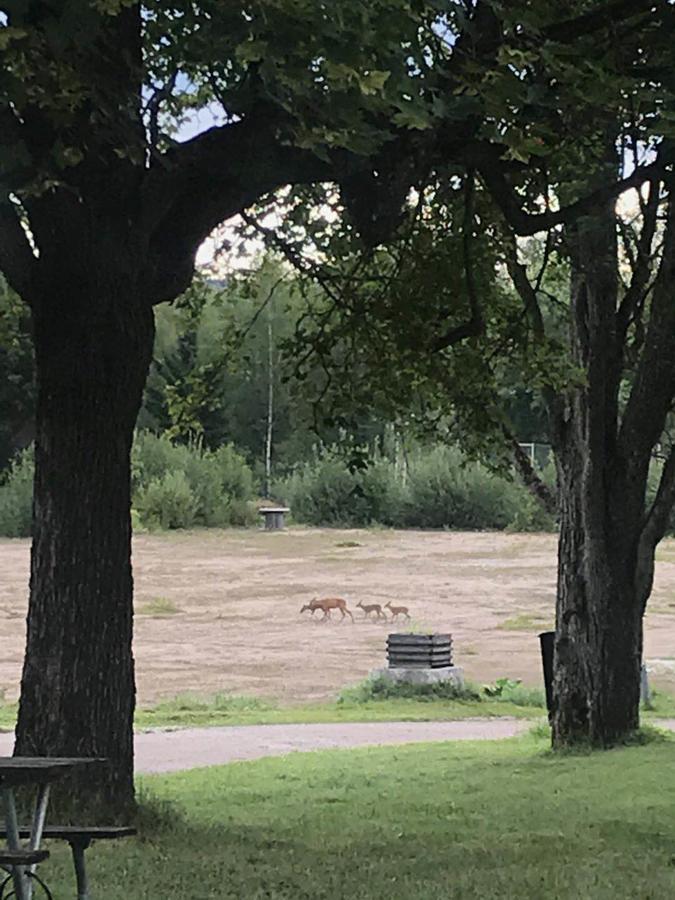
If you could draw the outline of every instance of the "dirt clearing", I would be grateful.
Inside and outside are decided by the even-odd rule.
[[[483,533],[293,529],[275,534],[258,531],[211,531],[138,536],[133,543],[136,590],[136,653],[139,700],[143,705],[184,692],[207,694],[222,692],[267,696],[286,702],[325,699],[384,663],[385,638],[393,625],[366,621],[356,602],[408,605],[414,628],[453,632],[456,661],[473,681],[486,682],[501,676],[517,677],[532,685],[541,682],[537,633],[551,626],[554,617],[556,537],[552,535],[513,535]],[[29,551],[29,541],[1,540],[0,545],[0,685],[9,700],[17,697],[25,637]],[[654,593],[647,618],[645,651],[658,683],[675,687],[675,540],[667,540],[659,550]],[[325,625],[298,610],[315,596],[345,597],[356,621],[341,623],[337,614]]]

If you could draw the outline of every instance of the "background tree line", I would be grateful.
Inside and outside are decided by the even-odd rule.
[[[346,419],[331,409],[330,379],[348,374],[329,372],[313,354],[308,369],[300,371],[291,344],[302,315],[308,315],[319,301],[321,291],[305,290],[293,268],[269,254],[249,270],[221,283],[200,278],[175,304],[157,309],[155,349],[132,453],[133,512],[135,529],[256,524],[256,499],[267,495],[291,504],[296,521],[319,525],[366,525],[375,523],[399,527],[544,529],[553,527],[553,518],[542,511],[507,469],[500,472],[467,457],[433,431],[415,426],[415,408],[398,410],[398,421],[389,420],[374,406]],[[0,485],[0,532],[7,536],[29,536],[31,527],[34,378],[29,317],[23,303],[5,286],[1,295],[3,328],[0,345],[3,393],[2,470]],[[502,387],[520,440],[546,442],[545,425],[528,389],[513,375],[513,382]],[[271,472],[265,472],[268,456],[272,463]]]

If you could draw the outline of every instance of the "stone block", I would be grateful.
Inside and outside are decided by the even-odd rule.
[[[452,682],[459,688],[464,687],[464,673],[463,668],[456,666],[436,668],[409,667],[381,668],[372,670],[370,674],[371,678],[382,678],[392,683],[407,683],[415,685],[426,685],[447,682]]]

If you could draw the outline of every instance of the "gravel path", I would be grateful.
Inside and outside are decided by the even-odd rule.
[[[398,722],[264,725],[216,727],[194,729],[158,730],[137,733],[135,739],[136,771],[140,773],[170,772],[264,757],[284,755],[291,752],[419,742],[461,740],[494,740],[515,736],[530,727],[531,721],[506,718],[493,719],[468,719],[444,722]],[[0,755],[11,755],[13,748],[13,734],[0,734]]]

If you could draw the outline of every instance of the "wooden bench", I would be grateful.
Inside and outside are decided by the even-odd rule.
[[[133,836],[137,834],[137,828],[125,826],[54,826],[46,825],[42,833],[43,839],[58,840],[63,840],[69,843],[72,852],[77,884],[77,900],[91,900],[88,883],[85,861],[85,852],[94,840],[107,840]],[[19,837],[25,838],[30,836],[30,829],[26,826],[19,828]],[[0,836],[5,835],[4,829],[0,829]],[[40,851],[48,854],[47,851]]]
[[[12,879],[12,872],[14,868],[19,866],[29,868],[43,862],[50,857],[49,851],[45,850],[33,850],[27,849],[15,850],[11,850],[7,848],[0,848],[0,868],[6,872],[7,876],[0,884],[0,900],[5,896],[5,889]],[[32,870],[31,877],[35,879],[42,887],[48,900],[53,900],[52,896],[44,883]]]
[[[0,850],[0,866],[6,866],[11,867],[20,865],[25,866],[36,865],[46,860],[50,856],[49,851],[43,850],[21,850],[15,851],[4,848]]]

